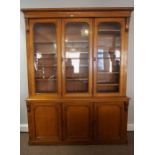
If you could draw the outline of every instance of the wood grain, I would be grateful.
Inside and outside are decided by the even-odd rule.
[[[26,25],[27,60],[28,80],[29,95],[26,100],[27,106],[27,112],[29,128],[29,144],[104,144],[123,144],[127,143],[127,129],[128,107],[129,98],[126,95],[127,60],[128,40],[128,24],[127,22],[134,8],[120,8],[116,7],[114,8],[61,8],[49,9],[51,8],[43,9],[22,9],[25,17]],[[66,90],[65,76],[66,72],[64,59],[65,55],[65,25],[72,22],[77,23],[87,23],[89,26],[89,59],[88,92],[82,93],[68,93]],[[56,25],[56,35],[52,37],[56,37],[57,49],[57,57],[55,61],[57,62],[57,76],[58,80],[57,89],[58,91],[54,93],[36,93],[36,89],[34,65],[34,25],[37,23],[50,23]],[[113,75],[102,76],[104,74],[100,74],[99,80],[103,82],[111,82],[109,81],[119,82],[119,92],[103,93],[98,93],[96,84],[97,78],[97,63],[96,59],[97,55],[97,39],[98,37],[97,32],[98,28],[97,27],[99,23],[116,23],[120,24],[121,44],[120,79],[116,79]],[[72,38],[77,39],[76,33]],[[44,52],[46,52],[50,49],[46,48]],[[45,86],[40,85],[38,86],[44,88]],[[111,33],[115,34],[117,32],[114,31]],[[37,74],[39,78],[41,75]],[[45,63],[49,66],[48,62]],[[106,79],[102,79],[103,76]],[[113,46],[114,48],[114,41]]]

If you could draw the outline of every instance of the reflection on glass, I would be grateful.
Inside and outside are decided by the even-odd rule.
[[[121,35],[120,30],[120,25],[117,23],[101,23],[98,25],[97,40],[98,49],[97,54],[97,84],[97,92],[105,92],[103,93],[110,92],[118,92],[119,90],[119,79],[120,63],[120,59],[121,53],[120,55],[121,47],[121,43],[120,39]]]
[[[80,52],[66,52],[66,58],[74,58],[76,59],[71,59],[71,65],[72,65],[74,69],[74,73],[79,73],[79,72],[80,58],[79,60],[80,56]]]
[[[42,93],[57,92],[57,57],[56,34],[56,28],[54,24],[48,23],[38,23],[34,25],[34,60],[35,78],[35,89],[36,93]]]
[[[88,69],[89,47],[89,25],[86,23],[78,23],[70,22],[72,23],[67,23],[65,26],[65,74],[66,92],[73,93],[77,93],[77,92],[81,93],[84,92],[88,92],[88,73],[89,67]]]

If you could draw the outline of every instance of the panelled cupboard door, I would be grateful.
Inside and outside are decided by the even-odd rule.
[[[61,141],[61,107],[60,103],[44,103],[38,102],[40,103],[32,103],[31,106],[31,117],[29,117],[29,121],[31,122],[30,126],[31,124],[33,131],[30,132],[33,132],[33,136],[31,138],[32,142],[47,142],[52,143],[52,142],[56,143]]]
[[[58,19],[31,19],[29,23],[30,23],[29,39],[28,62],[29,83],[30,95],[46,95],[57,96],[61,94],[61,66],[61,62],[60,45],[61,47],[60,38],[60,20]]]
[[[114,96],[123,95],[123,93],[125,85],[126,63],[125,38],[126,38],[125,33],[125,19],[123,18],[95,18],[94,47],[94,75],[94,95],[97,96],[109,96],[113,95]]]
[[[107,103],[101,102],[96,102],[95,105],[95,127],[94,125],[95,131],[95,141],[100,143],[112,143],[110,142],[117,143],[117,142],[120,143],[121,141],[121,140],[123,132],[123,104],[119,102],[115,102],[111,103],[112,102]]]
[[[70,96],[74,97],[81,96],[87,97],[92,95],[92,90],[91,92],[92,84],[92,19],[86,18],[78,18],[70,19],[72,18],[68,19],[62,19],[62,50],[63,70],[62,68],[63,94],[65,96]]]
[[[77,102],[67,103],[63,103],[63,128],[64,126],[63,133],[63,138],[64,142],[70,143],[69,142],[75,143],[78,142],[91,142],[92,138],[92,103],[84,102],[81,103],[76,101]]]

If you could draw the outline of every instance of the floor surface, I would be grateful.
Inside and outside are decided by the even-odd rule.
[[[128,132],[128,144],[124,145],[72,145],[54,146],[32,146],[28,145],[28,134],[26,133],[21,133],[20,142],[20,155],[133,155],[134,153],[134,133],[132,132]]]

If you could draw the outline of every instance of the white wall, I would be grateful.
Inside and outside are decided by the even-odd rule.
[[[129,37],[128,52],[128,60],[127,75],[127,95],[130,99],[129,110],[128,123],[130,124],[134,124],[134,13],[132,13],[130,21],[129,33]]]
[[[21,7],[24,8],[34,8],[38,7],[43,8],[47,8],[60,7],[58,8],[65,7],[112,7],[110,6],[115,7],[119,7],[124,6],[128,7],[133,6],[133,0],[21,0]]]
[[[82,0],[39,0],[35,1],[29,0],[21,0],[21,8],[50,8],[77,7],[133,7],[133,0]],[[26,51],[26,42],[24,19],[23,13],[21,13],[21,23],[20,21],[21,27],[20,33],[21,37],[21,46],[20,50],[21,54],[20,67],[21,78],[20,83],[21,83],[20,90],[21,88],[20,102],[21,128],[22,132],[27,130],[27,123],[26,106],[25,99],[27,98],[28,94],[28,90],[27,86],[28,84],[27,80]],[[128,127],[131,129],[133,128],[134,118],[134,82],[133,84],[134,76],[134,55],[133,34],[133,13],[132,15],[130,24],[129,39],[129,43],[128,62],[128,66],[127,87],[127,96],[131,98],[129,108],[129,112],[128,123],[129,123]]]
[[[28,85],[27,74],[27,70],[26,53],[26,43],[25,24],[24,17],[23,13],[21,13],[20,26],[20,123],[23,124],[27,123],[26,109],[26,105],[25,100],[28,96]]]

